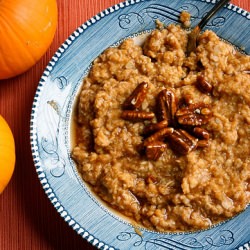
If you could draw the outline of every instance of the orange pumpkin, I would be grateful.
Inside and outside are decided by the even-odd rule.
[[[11,178],[14,170],[15,162],[15,145],[13,136],[12,132],[7,123],[1,115],[0,116],[0,195],[4,189],[7,185]]]
[[[0,79],[6,79],[20,74],[26,71],[36,63],[44,54],[52,42],[56,29],[58,20],[57,13],[57,4],[56,0],[41,0],[37,1],[31,0],[0,0]]]

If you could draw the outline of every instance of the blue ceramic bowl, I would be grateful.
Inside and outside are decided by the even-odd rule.
[[[70,157],[72,145],[71,134],[72,127],[71,123],[76,97],[81,87],[82,80],[88,72],[92,61],[109,46],[116,44],[123,39],[129,36],[134,36],[154,29],[156,18],[166,24],[177,23],[181,11],[186,10],[192,14],[192,25],[195,25],[216,1],[212,0],[189,0],[185,1],[161,0],[132,0],[116,5],[98,14],[76,29],[60,47],[51,60],[45,70],[38,85],[32,108],[30,133],[31,139],[31,145],[34,162],[38,176],[46,194],[56,209],[69,225],[80,235],[99,249],[151,249],[180,249],[184,250],[199,249],[214,249],[218,250],[233,249],[250,249],[250,207],[237,216],[208,230],[196,232],[178,233],[159,233],[141,229],[142,235],[136,233],[135,228],[126,220],[110,210],[93,195],[78,173],[75,164]],[[250,54],[250,13],[233,5],[229,4],[205,27],[214,31],[221,37]]]

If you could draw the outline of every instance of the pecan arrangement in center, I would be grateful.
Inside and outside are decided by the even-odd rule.
[[[168,88],[161,90],[156,97],[156,112],[147,112],[140,109],[148,91],[148,83],[142,81],[134,90],[122,105],[123,109],[121,116],[121,118],[134,122],[141,121],[151,121],[155,117],[157,122],[152,122],[145,126],[143,134],[144,138],[142,145],[143,151],[146,155],[147,159],[152,160],[157,160],[169,145],[172,150],[178,154],[185,155],[197,148],[207,147],[209,144],[209,140],[210,136],[208,131],[200,126],[207,124],[212,116],[211,109],[209,105],[201,102],[197,103],[186,103],[183,105],[178,105],[178,100],[173,90]],[[197,82],[197,87],[202,93],[210,94],[212,90],[212,86],[202,78],[200,77]]]

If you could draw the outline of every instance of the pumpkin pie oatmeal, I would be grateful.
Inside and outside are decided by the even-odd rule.
[[[142,46],[136,45],[132,39],[127,39],[118,47],[107,48],[94,62],[91,69],[83,84],[78,104],[76,145],[73,150],[72,156],[84,181],[90,184],[93,191],[112,207],[149,229],[159,231],[181,231],[206,229],[212,225],[232,217],[245,209],[250,199],[250,57],[239,52],[231,45],[224,42],[212,31],[206,31],[200,35],[197,50],[186,57],[186,51],[188,32],[179,26],[169,24],[167,28],[153,30]]]

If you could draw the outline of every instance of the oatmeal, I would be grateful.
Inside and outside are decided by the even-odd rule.
[[[250,57],[237,52],[234,47],[220,40],[216,34],[211,31],[206,31],[200,35],[197,50],[186,57],[187,32],[178,26],[171,25],[166,28],[153,30],[142,46],[136,45],[132,39],[125,40],[119,47],[109,48],[97,58],[83,84],[79,99],[77,121],[77,144],[73,150],[72,155],[84,180],[91,185],[92,190],[112,207],[147,228],[158,231],[181,231],[205,229],[212,225],[232,217],[246,208],[250,199]]]
[[[185,28],[189,28],[191,24],[190,19],[191,21],[191,14],[188,12],[185,11],[181,12],[180,16],[180,20],[183,25]]]

